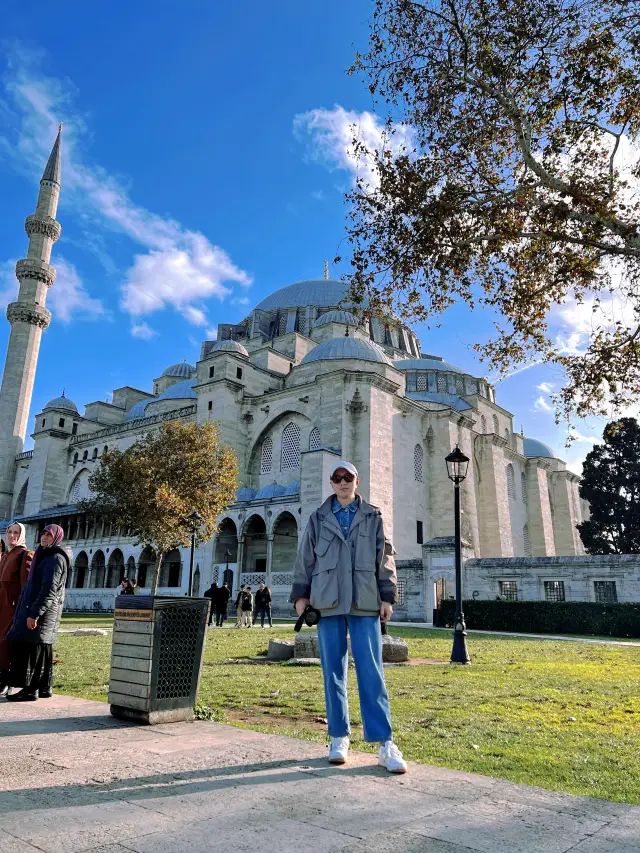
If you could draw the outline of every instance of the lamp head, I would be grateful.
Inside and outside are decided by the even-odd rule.
[[[466,478],[470,459],[460,450],[457,444],[455,448],[445,459],[449,478],[457,485]]]

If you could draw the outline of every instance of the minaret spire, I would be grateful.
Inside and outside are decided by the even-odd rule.
[[[18,300],[9,304],[6,313],[11,329],[0,392],[0,519],[9,517],[12,507],[17,453],[21,452],[25,438],[42,331],[48,327],[52,315],[45,307],[48,288],[54,284],[56,271],[49,263],[53,244],[60,237],[61,227],[56,220],[61,174],[61,124],[42,176],[35,214],[28,216],[24,225],[29,241],[27,256],[16,263],[16,276],[19,282]]]

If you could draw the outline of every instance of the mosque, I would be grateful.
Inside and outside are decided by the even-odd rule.
[[[577,558],[584,553],[576,527],[586,509],[578,495],[578,479],[546,444],[516,432],[513,415],[497,402],[494,387],[484,378],[467,374],[438,355],[426,354],[411,327],[345,307],[346,283],[327,278],[285,285],[260,301],[240,324],[219,324],[216,340],[202,342],[199,362],[171,364],[144,389],[126,386],[114,389],[111,402],[86,402],[83,414],[69,395],[54,398],[30,420],[29,411],[40,339],[52,316],[45,306],[47,289],[56,284],[50,249],[62,230],[55,218],[61,178],[59,132],[41,181],[36,213],[25,220],[29,246],[26,258],[17,262],[18,298],[6,309],[11,331],[0,395],[0,519],[20,518],[28,527],[31,542],[46,523],[61,523],[74,556],[66,607],[110,608],[122,577],[136,577],[140,588],[148,587],[155,556],[150,545],[79,511],[76,503],[88,494],[88,479],[106,449],[127,447],[162,422],[217,421],[222,439],[237,452],[242,486],[219,524],[217,537],[197,548],[194,595],[224,578],[235,592],[241,582],[269,584],[277,610],[288,613],[292,563],[308,516],[329,493],[328,469],[339,458],[351,459],[360,471],[362,496],[382,509],[396,552],[399,583],[397,618],[424,619],[443,596],[453,594],[453,491],[444,460],[456,443],[471,460],[461,493],[464,557],[472,563],[496,557],[507,569],[466,579],[484,595],[514,597],[521,558]],[[165,555],[159,592],[183,596],[187,589],[189,552],[177,550]],[[535,572],[526,597],[543,597],[560,569]],[[28,426],[33,439],[33,450],[22,450]]]

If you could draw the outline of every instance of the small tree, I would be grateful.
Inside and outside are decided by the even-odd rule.
[[[196,542],[206,541],[215,534],[217,520],[234,498],[238,483],[237,457],[232,449],[221,444],[217,428],[213,423],[184,425],[168,423],[123,451],[116,449],[104,453],[98,467],[89,478],[89,486],[94,495],[81,503],[81,508],[127,528],[142,542],[152,544],[156,551],[156,563],[151,589],[152,595],[156,595],[163,556],[170,550],[190,543],[192,532],[186,520],[195,508],[204,519],[196,535]]]
[[[593,448],[586,457],[579,495],[590,503],[590,519],[579,524],[578,528],[586,550],[591,554],[640,553],[640,426],[634,418],[624,418],[606,425],[603,433],[604,443]]]
[[[388,105],[387,138],[382,151],[370,151],[364,139],[356,139],[355,154],[371,163],[373,179],[359,181],[353,193],[349,239],[353,246],[354,298],[367,297],[377,310],[419,320],[434,317],[459,300],[489,309],[497,315],[495,339],[475,346],[501,372],[535,357],[562,367],[569,378],[557,402],[566,415],[607,414],[609,401],[619,405],[635,400],[640,390],[640,162],[634,147],[640,131],[640,5],[627,0],[375,0],[369,49],[351,69],[364,75],[371,93]],[[569,300],[593,306],[593,328],[584,349],[561,351],[548,327],[549,312]]]

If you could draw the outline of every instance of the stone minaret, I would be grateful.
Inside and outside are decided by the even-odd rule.
[[[16,275],[19,282],[18,299],[7,306],[7,316],[11,329],[0,393],[0,519],[8,518],[11,511],[16,463],[16,455],[22,452],[27,426],[42,332],[50,324],[51,314],[45,307],[47,291],[55,279],[56,271],[49,263],[53,243],[59,238],[62,226],[55,220],[60,189],[60,127],[42,177],[35,214],[28,216],[24,227],[29,238],[28,256],[16,263]]]

